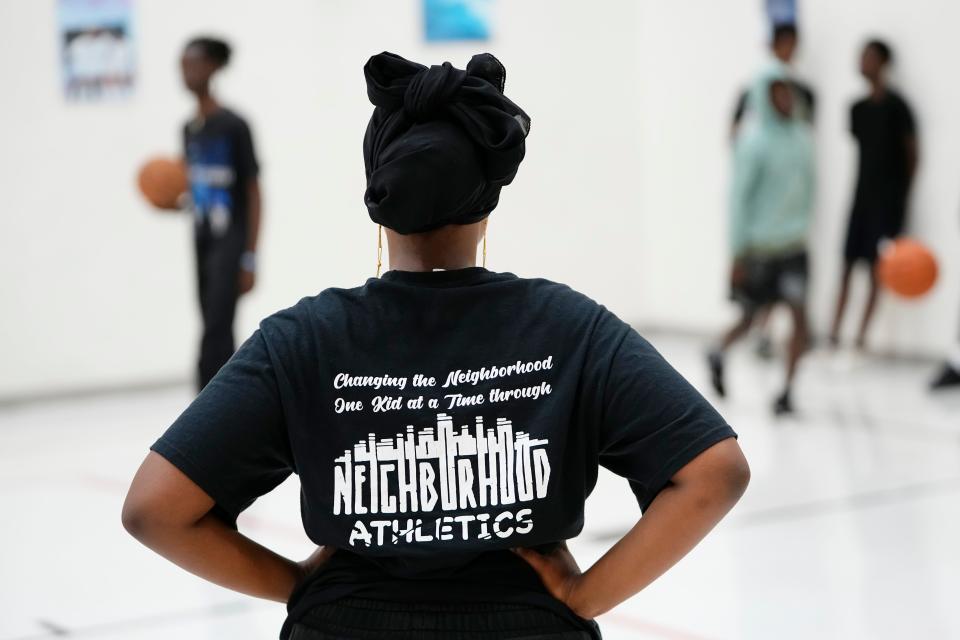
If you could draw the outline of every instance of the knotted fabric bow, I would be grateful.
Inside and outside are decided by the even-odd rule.
[[[484,219],[497,205],[501,188],[512,181],[523,158],[531,120],[524,111],[503,95],[505,68],[492,54],[477,54],[463,71],[446,62],[429,68],[388,52],[371,57],[364,68],[368,97],[375,107],[363,139],[367,186],[364,198],[371,219],[402,234],[423,232],[449,224],[468,224]]]

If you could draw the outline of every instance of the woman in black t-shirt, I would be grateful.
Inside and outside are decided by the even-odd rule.
[[[578,640],[601,637],[594,618],[639,592],[686,554],[731,509],[745,489],[750,473],[729,424],[637,332],[602,305],[562,284],[477,266],[477,247],[486,240],[487,219],[522,160],[531,119],[503,94],[505,70],[491,54],[475,55],[464,71],[446,64],[427,68],[386,52],[371,58],[364,69],[373,112],[364,141],[367,187],[364,198],[370,218],[386,229],[390,267],[360,286],[326,289],[268,317],[179,417],[155,442],[134,478],[123,509],[123,526],[146,545],[187,570],[224,587],[287,604],[288,616],[280,638],[533,638]],[[600,465],[626,479],[644,516],[588,570],[582,572],[564,543],[584,528],[584,501],[595,486]],[[255,500],[294,473],[300,478],[303,527],[318,549],[305,561],[289,561],[239,533],[236,518]]]

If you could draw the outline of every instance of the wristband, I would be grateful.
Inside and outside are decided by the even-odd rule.
[[[252,251],[246,251],[241,255],[240,262],[240,266],[242,270],[249,272],[254,272],[256,267],[256,254]]]

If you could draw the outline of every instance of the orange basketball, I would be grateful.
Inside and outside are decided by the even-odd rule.
[[[138,175],[138,186],[145,199],[156,207],[162,209],[176,209],[178,200],[188,189],[187,169],[180,160],[166,157],[157,156],[150,159],[142,165]]]
[[[904,238],[895,241],[882,251],[877,266],[878,277],[884,286],[902,297],[918,297],[928,292],[933,286],[937,278],[938,268],[935,256],[922,244],[914,239]]]

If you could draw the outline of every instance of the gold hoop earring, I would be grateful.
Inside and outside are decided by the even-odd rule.
[[[485,269],[486,265],[487,245],[487,235],[486,224],[484,227],[483,241],[482,254],[482,265]]]
[[[380,277],[381,270],[382,264],[382,225],[378,225],[377,257],[376,272],[376,277]]]

